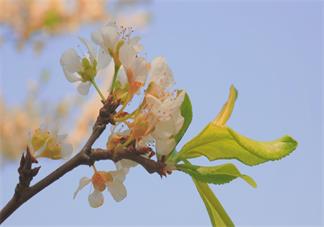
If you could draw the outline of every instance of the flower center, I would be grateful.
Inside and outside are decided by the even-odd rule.
[[[97,72],[96,68],[97,66],[97,61],[95,60],[92,62],[90,62],[88,58],[86,58],[86,57],[82,59],[82,69],[79,73],[81,76],[83,82],[90,81],[94,78]]]
[[[92,177],[92,183],[95,189],[101,192],[104,191],[106,187],[106,183],[110,181],[113,181],[113,177],[112,176],[109,172],[97,171],[97,173],[96,171]]]

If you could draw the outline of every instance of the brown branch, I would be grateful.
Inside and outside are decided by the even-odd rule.
[[[112,97],[108,97],[102,108],[101,108],[93,129],[92,133],[84,146],[78,154],[38,182],[32,186],[29,185],[32,179],[38,172],[40,167],[32,168],[32,163],[38,162],[32,156],[28,149],[26,155],[23,155],[18,171],[20,176],[15,192],[12,198],[0,212],[0,224],[6,220],[12,213],[28,200],[69,172],[80,165],[93,165],[95,161],[106,160],[110,160],[117,162],[123,159],[128,159],[136,162],[141,165],[151,174],[156,172],[161,176],[165,175],[165,164],[162,162],[152,160],[144,156],[145,155],[150,154],[151,150],[149,148],[135,149],[134,146],[128,148],[117,152],[101,149],[92,149],[93,144],[99,137],[105,129],[107,124],[114,124],[113,117],[115,111],[119,105],[119,102],[113,101]]]
[[[143,148],[144,150],[127,149],[119,151],[116,153],[112,151],[111,151],[98,148],[97,149],[93,149],[90,155],[90,160],[94,161],[107,160],[111,160],[115,162],[117,162],[123,159],[126,159],[134,161],[143,166],[149,174],[157,173],[161,176],[165,175],[165,170],[166,164],[162,162],[158,161],[155,161],[144,156],[143,157],[143,153],[146,153],[146,148]]]
[[[80,165],[82,158],[81,153],[79,153],[71,159],[58,168],[53,172],[44,178],[34,185],[30,187],[29,185],[24,187],[20,187],[17,191],[19,185],[21,184],[21,180],[17,186],[14,194],[12,198],[5,206],[1,211],[0,214],[0,224],[4,221],[17,209],[28,200],[45,188],[70,171],[76,167]],[[21,174],[19,178],[23,177]]]

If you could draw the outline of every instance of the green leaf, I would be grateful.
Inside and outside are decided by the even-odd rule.
[[[278,160],[288,155],[297,148],[297,142],[288,135],[274,141],[268,142],[261,142],[253,140],[241,135],[225,125],[232,113],[237,96],[237,90],[231,85],[229,96],[221,111],[212,123],[210,123],[201,133],[186,144],[183,147],[174,157],[175,162],[187,159],[203,156],[207,157],[210,161],[222,159],[236,159],[246,164],[251,166],[263,163],[272,160]]]
[[[227,102],[223,105],[222,109],[213,122],[215,124],[219,126],[224,126],[230,117],[233,111],[235,102],[237,98],[238,94],[236,88],[232,85],[231,84],[229,96]]]
[[[228,183],[237,178],[240,177],[250,185],[255,188],[257,186],[254,180],[250,177],[246,175],[240,173],[240,172],[234,164],[227,163],[229,164],[226,164],[209,167],[199,166],[188,164],[182,164],[176,165],[177,169],[190,175],[198,180],[202,182],[216,184],[223,184]]]
[[[181,115],[183,116],[184,120],[184,121],[183,125],[181,129],[175,137],[176,145],[180,141],[186,132],[191,123],[193,114],[192,111],[192,105],[189,97],[187,93],[186,92],[184,99],[184,100],[181,106]]]
[[[263,163],[272,160],[278,160],[288,155],[297,148],[297,143],[293,138],[286,136],[271,142],[258,142],[241,135],[228,127],[221,127],[214,124],[210,123],[200,134],[184,145],[180,152],[176,154],[176,161],[200,157],[203,156],[207,157],[210,161],[222,159],[236,159],[247,165],[251,166]]]
[[[194,178],[192,178],[193,181],[205,205],[207,210],[213,227],[229,227],[234,226],[234,224],[229,216],[219,201],[216,197],[213,192],[209,187],[207,183],[205,183],[201,182]]]

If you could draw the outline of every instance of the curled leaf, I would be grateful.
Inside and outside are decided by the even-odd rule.
[[[238,94],[236,88],[232,85],[231,84],[229,96],[227,102],[223,105],[222,109],[215,119],[212,123],[218,126],[224,126],[230,117],[233,111],[235,102],[237,98]]]

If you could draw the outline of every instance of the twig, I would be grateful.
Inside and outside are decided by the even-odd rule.
[[[119,102],[114,101],[111,96],[103,103],[103,107],[101,108],[93,129],[92,133],[84,146],[78,154],[38,182],[32,186],[29,185],[34,176],[36,176],[40,168],[41,167],[31,168],[33,163],[37,163],[37,160],[33,158],[28,148],[27,153],[22,155],[20,166],[18,170],[19,174],[19,182],[16,187],[15,192],[12,198],[0,212],[0,224],[4,222],[12,213],[28,200],[64,175],[80,165],[93,165],[95,161],[104,160],[111,160],[115,162],[124,159],[133,160],[141,165],[151,174],[156,172],[161,175],[166,175],[164,170],[165,164],[158,161],[154,161],[142,155],[148,152],[148,148],[143,148],[143,150],[137,150],[133,147],[116,152],[102,149],[92,149],[93,144],[99,137],[105,129],[107,124],[114,124],[113,117],[118,106],[119,106]]]

